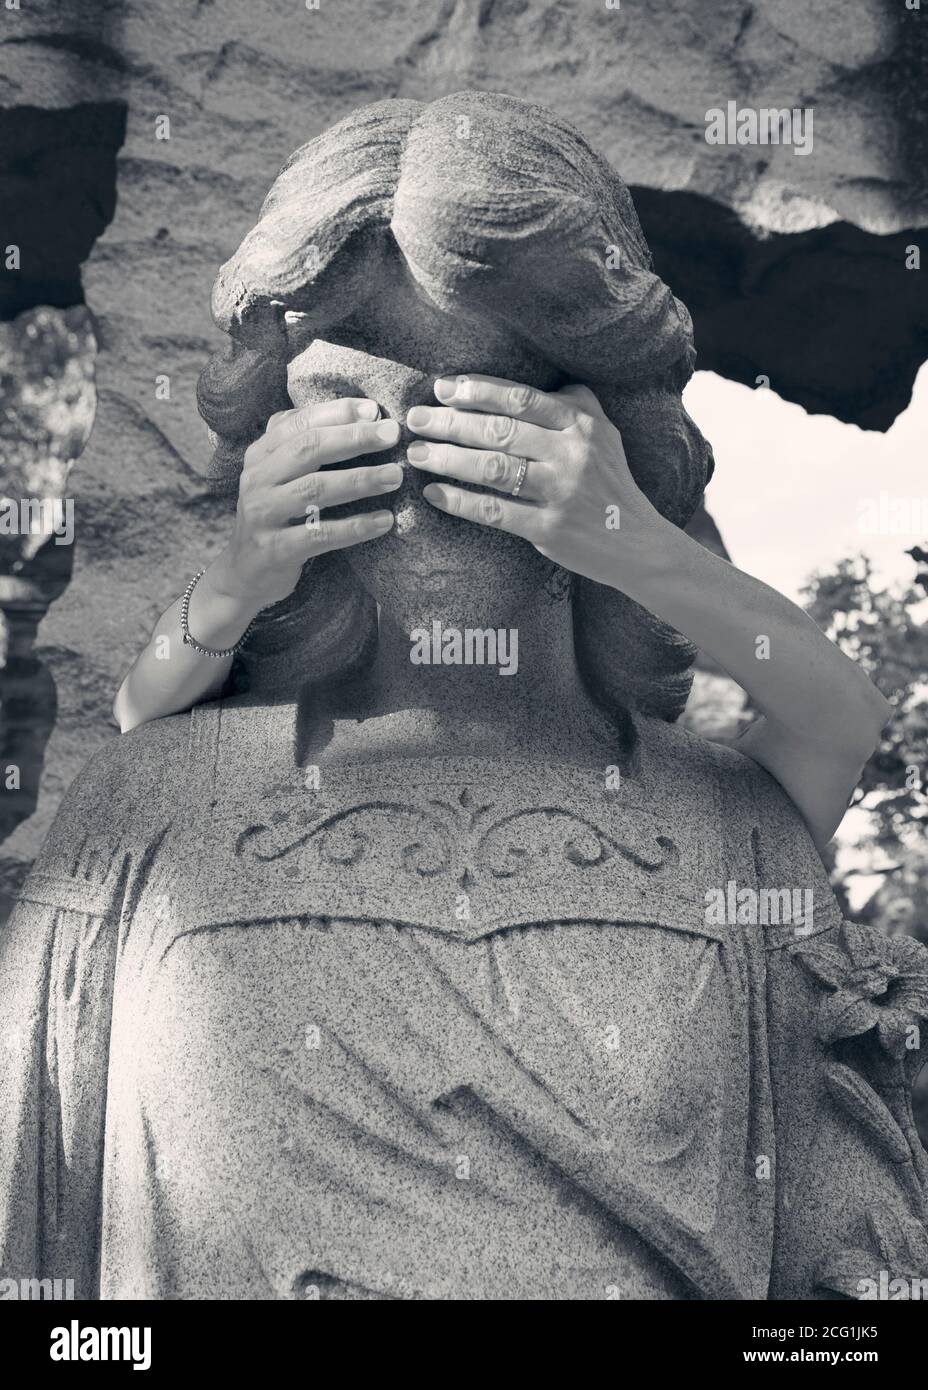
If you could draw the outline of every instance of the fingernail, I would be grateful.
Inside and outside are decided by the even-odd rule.
[[[391,527],[394,520],[393,513],[389,511],[384,511],[375,513],[372,518],[372,523],[377,530],[385,531]]]
[[[387,443],[395,442],[399,435],[399,424],[394,420],[385,420],[375,427],[375,437],[380,441]]]
[[[403,481],[403,470],[401,465],[395,464],[390,464],[381,469],[378,475],[378,481],[391,486],[397,486]]]
[[[427,426],[432,418],[432,412],[428,407],[418,406],[409,411],[407,417],[407,422],[411,427],[420,428]]]
[[[434,390],[437,397],[442,400],[453,398],[456,388],[456,382],[452,379],[443,377],[436,380],[434,386]]]
[[[423,495],[432,503],[439,506],[444,506],[446,503],[446,497],[444,489],[441,484],[428,484],[423,490]]]
[[[372,420],[376,419],[379,413],[379,408],[376,402],[372,400],[362,400],[358,406],[358,415],[363,419]]]
[[[420,442],[415,442],[408,446],[407,451],[407,456],[411,462],[420,462],[425,460],[429,457],[430,449],[426,443]]]

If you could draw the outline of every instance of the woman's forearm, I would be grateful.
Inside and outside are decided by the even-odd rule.
[[[204,655],[184,642],[180,616],[181,602],[178,598],[158,620],[150,639],[123,681],[113,705],[113,715],[123,733],[147,721],[186,710],[201,701],[219,694],[229,674],[233,658],[215,658]],[[217,649],[233,646],[241,637],[258,610],[240,596],[223,587],[221,563],[217,561],[199,580],[191,597],[188,615],[189,630],[200,644]]]
[[[648,553],[636,564],[634,578],[615,585],[675,628],[727,670],[766,717],[808,744],[868,757],[892,708],[864,673],[831,642],[808,615],[781,594],[711,552],[677,528],[658,518],[643,541]]]

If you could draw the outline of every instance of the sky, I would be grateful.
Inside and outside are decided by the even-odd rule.
[[[800,602],[800,588],[815,569],[827,567],[840,558],[862,551],[872,558],[878,580],[911,582],[916,569],[904,550],[928,540],[928,362],[917,376],[910,404],[886,433],[865,431],[825,415],[812,415],[767,388],[752,389],[707,372],[697,372],[683,394],[687,409],[714,447],[717,468],[706,494],[706,502],[735,564]]]

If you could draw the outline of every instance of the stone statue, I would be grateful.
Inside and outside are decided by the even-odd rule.
[[[674,726],[687,693],[691,647],[617,591],[569,576],[511,534],[465,525],[426,506],[413,476],[398,495],[394,532],[376,545],[322,556],[250,639],[237,693],[111,741],[72,786],[1,943],[7,1058],[0,1150],[3,1276],[74,1277],[79,1296],[110,1298],[806,1298],[860,1295],[863,1280],[926,1275],[926,1162],[908,1104],[928,995],[923,948],[843,923],[818,854],[789,798],[753,761]],[[233,345],[205,370],[199,399],[216,443],[215,485],[233,491],[243,452],[272,412],[311,400],[363,393],[400,421],[442,371],[483,371],[550,389],[569,378],[589,379],[622,434],[636,481],[664,515],[683,526],[703,495],[712,455],[680,404],[693,361],[689,315],[655,276],[626,187],[571,127],[550,112],[499,95],[465,92],[429,104],[390,100],[363,109],[294,155],[273,185],[256,227],[219,275],[212,304]],[[510,679],[474,666],[424,671],[409,661],[410,631],[517,626],[528,661]],[[815,905],[798,923],[740,911],[786,890]],[[706,911],[712,892],[735,897],[736,914]]]

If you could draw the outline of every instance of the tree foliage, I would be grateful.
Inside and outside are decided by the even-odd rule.
[[[887,588],[874,586],[871,564],[863,554],[842,560],[833,571],[814,575],[805,591],[807,610],[820,627],[868,674],[894,707],[894,714],[885,729],[879,746],[865,767],[851,805],[865,811],[869,830],[859,846],[858,866],[843,874],[835,871],[835,889],[848,916],[880,925],[893,932],[905,931],[928,941],[928,666],[928,551],[918,546],[909,551],[917,570],[910,584]],[[847,902],[848,879],[852,873],[879,873],[884,881],[864,906],[853,911]]]

